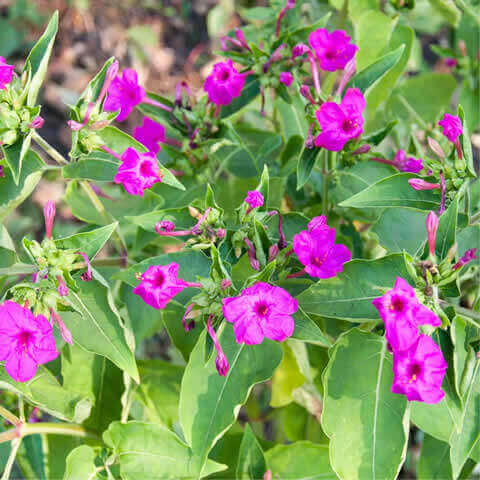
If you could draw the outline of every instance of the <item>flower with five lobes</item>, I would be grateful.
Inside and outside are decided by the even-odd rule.
[[[280,82],[284,84],[285,86],[290,87],[293,82],[294,78],[292,74],[289,72],[281,72],[279,76],[279,78]]]
[[[417,159],[413,157],[407,157],[406,153],[403,149],[399,149],[395,156],[394,165],[397,169],[403,172],[418,173],[423,169],[423,163],[422,159]]]
[[[264,198],[261,192],[255,190],[253,191],[248,191],[247,195],[245,199],[245,202],[249,205],[250,209],[262,207],[264,203]]]
[[[160,143],[164,143],[165,139],[166,131],[165,127],[161,124],[156,122],[148,117],[144,117],[143,122],[141,126],[135,128],[133,134],[134,138],[141,143],[151,152],[155,153],[155,154],[159,152],[161,148]]]
[[[224,298],[222,308],[225,319],[233,325],[234,332],[237,343],[244,343],[250,345],[260,344],[265,337],[277,341],[283,341],[292,335],[295,325],[292,316],[298,309],[298,302],[287,291],[282,288],[262,282],[258,282],[242,291],[241,296]]]
[[[351,260],[351,253],[345,245],[341,244],[335,244],[336,230],[327,225],[325,216],[320,216],[312,219],[308,225],[308,230],[304,230],[297,234],[293,238],[293,249],[299,260],[305,267],[304,271],[311,276],[323,279],[333,277],[343,270],[343,264]]]
[[[340,104],[333,102],[325,102],[316,113],[317,119],[323,131],[315,138],[315,145],[331,151],[341,151],[348,141],[359,137],[363,131],[364,120],[362,115],[366,105],[363,95],[358,88],[348,88]]]
[[[155,154],[151,152],[141,153],[130,147],[125,150],[121,157],[122,162],[114,178],[114,182],[118,184],[122,184],[127,192],[132,195],[137,195],[143,197],[144,190],[150,188],[156,183],[162,181],[162,177],[160,173],[157,159]]]
[[[59,354],[54,339],[52,327],[47,318],[42,315],[35,316],[30,310],[12,301],[5,301],[0,307],[0,360],[5,362],[5,370],[16,382],[26,382],[35,376],[38,365],[53,361]]]
[[[393,361],[393,366],[394,378],[391,391],[398,394],[404,394],[409,401],[417,401],[429,404],[435,404],[441,401],[445,395],[441,388],[442,382],[448,366],[438,345],[429,337],[429,336],[421,334],[411,349],[399,352],[394,352]]]
[[[7,64],[5,58],[0,56],[0,90],[2,90],[6,89],[6,85],[8,85],[12,80],[14,70],[14,66],[12,65]]]
[[[355,55],[359,48],[350,42],[351,38],[342,30],[337,30],[330,32],[326,29],[320,29],[313,31],[309,36],[309,43],[320,63],[320,67],[324,70],[332,72],[338,70],[343,70],[347,64]]]
[[[213,71],[206,79],[204,85],[204,89],[208,94],[209,101],[217,105],[229,105],[234,98],[240,97],[245,83],[245,74],[240,74],[233,64],[232,60],[227,60],[229,61],[216,63],[213,67]]]
[[[109,111],[114,111],[121,110],[116,119],[116,120],[120,122],[125,120],[136,106],[143,102],[146,97],[146,91],[139,85],[137,72],[133,69],[125,69],[122,74],[115,77],[108,89],[108,95],[104,104],[104,110]]]
[[[438,327],[442,324],[440,318],[434,313],[418,301],[414,290],[402,277],[397,277],[394,288],[388,291],[382,296],[373,300],[372,303],[378,311],[385,324],[385,328],[386,338],[394,352],[406,350],[410,348],[417,340],[419,336],[418,325],[430,325],[434,327]]]
[[[445,113],[441,121],[437,122],[443,129],[443,134],[450,142],[455,143],[463,131],[462,123],[459,117]]]

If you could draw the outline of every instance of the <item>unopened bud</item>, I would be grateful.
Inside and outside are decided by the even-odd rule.
[[[55,204],[53,201],[49,200],[45,205],[43,210],[44,214],[46,234],[47,239],[51,239],[52,232],[54,220],[56,212],[56,209]]]
[[[443,159],[445,158],[445,154],[442,148],[438,142],[434,139],[430,137],[429,136],[427,140],[430,148],[439,158]]]
[[[425,181],[421,179],[413,178],[415,179],[409,179],[408,182],[412,188],[413,188],[418,191],[425,190],[432,190],[441,188],[440,184],[436,183],[430,183]]]
[[[367,144],[364,144],[351,153],[353,155],[358,155],[367,153],[371,150],[371,146]]]
[[[41,129],[44,124],[44,119],[40,116],[38,116],[34,118],[29,127],[32,129]]]
[[[430,211],[426,219],[426,225],[428,241],[430,255],[435,256],[435,248],[436,238],[439,222],[437,215],[432,211]]]

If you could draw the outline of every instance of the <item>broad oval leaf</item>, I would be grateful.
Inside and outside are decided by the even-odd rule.
[[[98,478],[96,473],[97,469],[95,463],[96,454],[91,446],[83,445],[71,451],[66,460],[66,468],[63,480],[95,480]]]
[[[341,479],[352,480],[362,480],[366,478],[389,480],[396,479],[405,458],[409,427],[409,413],[406,397],[391,393],[392,375],[392,356],[387,350],[387,343],[384,337],[354,329],[340,337],[330,353],[330,360],[324,375],[324,408],[322,416],[322,425],[326,434],[330,437],[330,456],[332,467]]]
[[[191,446],[193,451],[205,461],[209,452],[220,436],[224,434],[234,422],[238,414],[240,406],[245,403],[253,386],[270,378],[282,359],[282,350],[279,344],[266,339],[262,344],[250,346],[236,342],[232,326],[228,324],[224,324],[219,340],[230,365],[229,371],[225,377],[219,375],[215,366],[215,354],[211,355],[209,359],[205,364],[206,346],[206,334],[203,332],[190,356],[182,382],[180,398],[180,420],[187,443]]]

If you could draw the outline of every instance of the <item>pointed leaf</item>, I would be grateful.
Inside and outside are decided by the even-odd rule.
[[[299,160],[297,167],[297,190],[300,190],[309,179],[313,169],[316,161],[321,149],[316,148],[310,149],[305,146],[304,147]]]
[[[245,427],[244,433],[240,447],[236,473],[237,480],[254,480],[262,478],[267,469],[263,451],[250,426],[247,424]]]
[[[14,144],[4,147],[2,145],[2,151],[4,155],[5,160],[10,168],[10,170],[12,173],[15,184],[18,185],[24,159],[29,150],[31,142],[31,135],[29,134],[26,136],[20,136]]]
[[[229,105],[221,107],[220,116],[221,120],[227,118],[236,113],[253,101],[260,93],[260,84],[257,75],[248,75],[246,78],[245,84],[242,90],[241,96],[233,100]]]

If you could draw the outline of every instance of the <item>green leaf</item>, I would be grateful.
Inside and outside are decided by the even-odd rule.
[[[25,400],[57,418],[68,421],[80,423],[89,416],[92,404],[85,396],[68,390],[60,385],[53,374],[46,367],[40,366],[35,377],[30,381],[23,383],[16,382],[6,373],[4,369],[0,369],[0,387],[23,396]]]
[[[248,75],[240,97],[234,99],[229,105],[221,107],[220,116],[221,119],[225,119],[236,113],[253,101],[260,93],[260,83],[258,77],[255,75]]]
[[[81,289],[78,293],[71,289],[67,298],[70,304],[78,313],[72,312],[62,312],[61,317],[71,332],[75,343],[90,352],[99,354],[108,358],[120,368],[126,372],[137,382],[139,378],[134,355],[131,334],[125,327],[118,313],[115,308],[110,290],[101,283],[95,279],[88,282],[81,282]]]
[[[76,437],[70,437],[63,435],[55,435],[49,434],[42,436],[43,449],[45,453],[45,475],[47,479],[63,479],[66,468],[66,460],[68,456],[76,447],[80,446],[81,442],[80,438]]]
[[[348,87],[359,88],[364,93],[376,82],[378,81],[397,64],[402,56],[405,49],[405,45],[401,45],[401,46],[383,56],[355,75],[349,83]]]
[[[201,478],[200,475],[205,476],[224,469],[224,465],[208,460],[204,467],[202,458],[196,455],[172,432],[160,425],[132,421],[127,423],[114,422],[104,434],[104,442],[112,448],[119,461],[122,480],[136,480],[140,478],[149,479],[176,480],[180,478]]]
[[[55,39],[58,29],[58,11],[53,14],[45,31],[32,49],[25,63],[26,68],[31,68],[31,81],[28,88],[27,106],[32,107],[36,104],[37,97],[42,84],[45,77],[50,57]]]
[[[480,252],[480,225],[476,224],[467,227],[459,231],[457,234],[458,251],[460,255],[463,255],[466,250],[473,248],[477,248],[477,251]],[[476,259],[470,264],[480,265],[480,259]]]
[[[92,402],[93,406],[90,416],[83,424],[87,429],[102,433],[112,421],[119,419],[121,415],[122,407],[120,399],[124,391],[122,371],[114,365],[105,357],[88,352],[74,345],[64,348],[62,356],[62,375],[64,379],[64,387],[71,391],[84,395]]]
[[[466,120],[464,110],[460,104],[458,107],[458,114],[461,120],[462,124],[462,135],[460,136],[460,140],[464,157],[467,167],[468,172],[474,179],[477,175],[475,171],[473,157],[472,147],[468,124]]]
[[[105,181],[112,182],[120,164],[119,161],[112,156],[106,153],[94,151],[88,155],[82,157],[77,161],[69,163],[62,168],[62,177],[68,179],[81,179],[99,181]]]
[[[297,167],[297,190],[300,190],[308,180],[310,176],[315,165],[316,160],[321,150],[316,148],[310,149],[305,146],[304,147],[299,160]]]
[[[104,142],[105,145],[116,153],[121,155],[128,148],[133,148],[139,152],[143,153],[147,151],[146,147],[145,147],[131,136],[116,127],[112,126],[108,126],[97,132],[98,134]]]
[[[305,112],[306,101],[299,95],[292,96],[292,103],[288,104],[279,97],[275,101],[275,106],[279,114],[284,138],[287,142],[292,137],[296,135],[300,136],[303,142],[309,127]]]
[[[98,228],[85,232],[78,233],[70,236],[57,239],[55,241],[56,247],[63,249],[71,249],[86,253],[91,262],[93,260],[109,239],[119,224],[116,222],[106,226]]]
[[[401,208],[385,209],[372,229],[377,236],[381,245],[392,253],[405,251],[414,256],[420,252],[424,245],[426,240],[426,228],[425,223],[427,215],[425,211],[412,208]]]
[[[178,422],[178,408],[180,392],[180,386],[184,370],[184,367],[179,366],[159,360],[140,360],[138,365],[141,381],[138,387],[135,391],[135,398],[139,403],[143,405],[146,417],[150,422],[162,424],[168,428],[172,428],[174,423]]]
[[[105,63],[102,68],[88,84],[80,96],[76,104],[77,108],[81,106],[82,100],[95,103],[99,97],[104,84],[106,75],[108,68],[112,65],[115,60],[115,57],[110,57]]]
[[[456,242],[457,219],[458,215],[458,195],[452,202],[446,211],[440,216],[438,229],[436,238],[435,253],[441,260],[445,258],[449,250]]]
[[[394,254],[375,260],[354,260],[345,264],[343,271],[333,278],[321,280],[310,287],[298,296],[299,305],[306,313],[356,322],[371,321],[379,320],[378,312],[371,303],[373,299],[382,295],[381,288],[392,288],[398,275],[408,281],[409,277],[406,269],[403,254]]]
[[[303,480],[332,479],[336,478],[335,473],[330,466],[328,446],[316,444],[309,441],[300,441],[287,445],[277,445],[265,453],[268,468],[271,470],[273,478]]]
[[[454,479],[459,475],[465,463],[480,440],[480,409],[478,408],[480,400],[480,362],[477,361],[474,370],[469,387],[465,394],[463,410],[457,428],[453,429],[449,442],[451,447],[450,454],[450,458]]]
[[[417,468],[417,476],[418,480],[444,480],[452,478],[452,470],[449,457],[450,453],[450,447],[448,444],[426,434],[425,434],[421,450],[420,457]]]
[[[435,10],[442,15],[449,24],[454,27],[458,27],[459,24],[462,17],[462,12],[458,9],[453,0],[429,0],[430,3]]]
[[[47,480],[45,475],[44,464],[44,452],[41,439],[39,436],[29,436],[24,438],[17,453],[15,460],[21,471],[25,480]]]
[[[391,386],[393,378],[392,365],[392,356],[388,353],[386,338],[354,329],[340,337],[330,353],[330,360],[324,375],[324,405],[322,417],[322,425],[326,434],[330,437],[330,457],[332,466],[340,479],[361,480],[367,478],[396,479],[405,458],[409,426],[409,413],[406,397],[391,393]]]
[[[439,204],[439,197],[431,191],[416,191],[409,185],[408,180],[411,178],[416,178],[416,176],[409,173],[398,173],[379,181],[346,200],[342,201],[339,206],[344,207],[364,208],[383,207],[387,208],[396,207],[410,207],[425,210],[434,210],[438,208]]]
[[[4,225],[1,225],[0,230],[0,268],[7,268],[13,265],[17,261],[17,257],[14,244],[7,230]]]
[[[2,146],[2,150],[5,160],[10,168],[13,178],[15,185],[18,185],[23,164],[24,159],[29,150],[31,142],[31,135],[29,134],[26,136],[20,136],[17,141],[13,144],[5,147]]]
[[[237,343],[231,325],[225,323],[223,329],[219,336],[220,343],[230,365],[229,371],[225,377],[219,375],[215,366],[215,355],[211,355],[209,359],[205,365],[206,334],[204,330],[195,348],[192,352],[183,377],[180,398],[180,419],[186,440],[193,450],[204,462],[210,450],[219,438],[234,423],[239,411],[239,406],[245,403],[253,386],[270,378],[281,360],[282,350],[279,344],[268,340],[259,345],[250,346]]]
[[[250,426],[246,424],[242,441],[240,447],[236,473],[236,478],[239,480],[254,480],[262,478],[267,469],[263,451]]]
[[[66,468],[63,480],[96,480],[98,477],[96,473],[95,457],[96,457],[94,450],[85,444],[74,449],[68,456],[66,460]]]
[[[329,347],[333,344],[313,320],[300,308],[294,315],[295,327],[292,338],[305,342],[325,347]]]
[[[22,168],[18,184],[15,184],[11,170],[5,168],[5,177],[0,178],[0,220],[2,221],[31,194],[41,178],[45,165],[42,159],[33,151],[29,150],[24,159]]]

